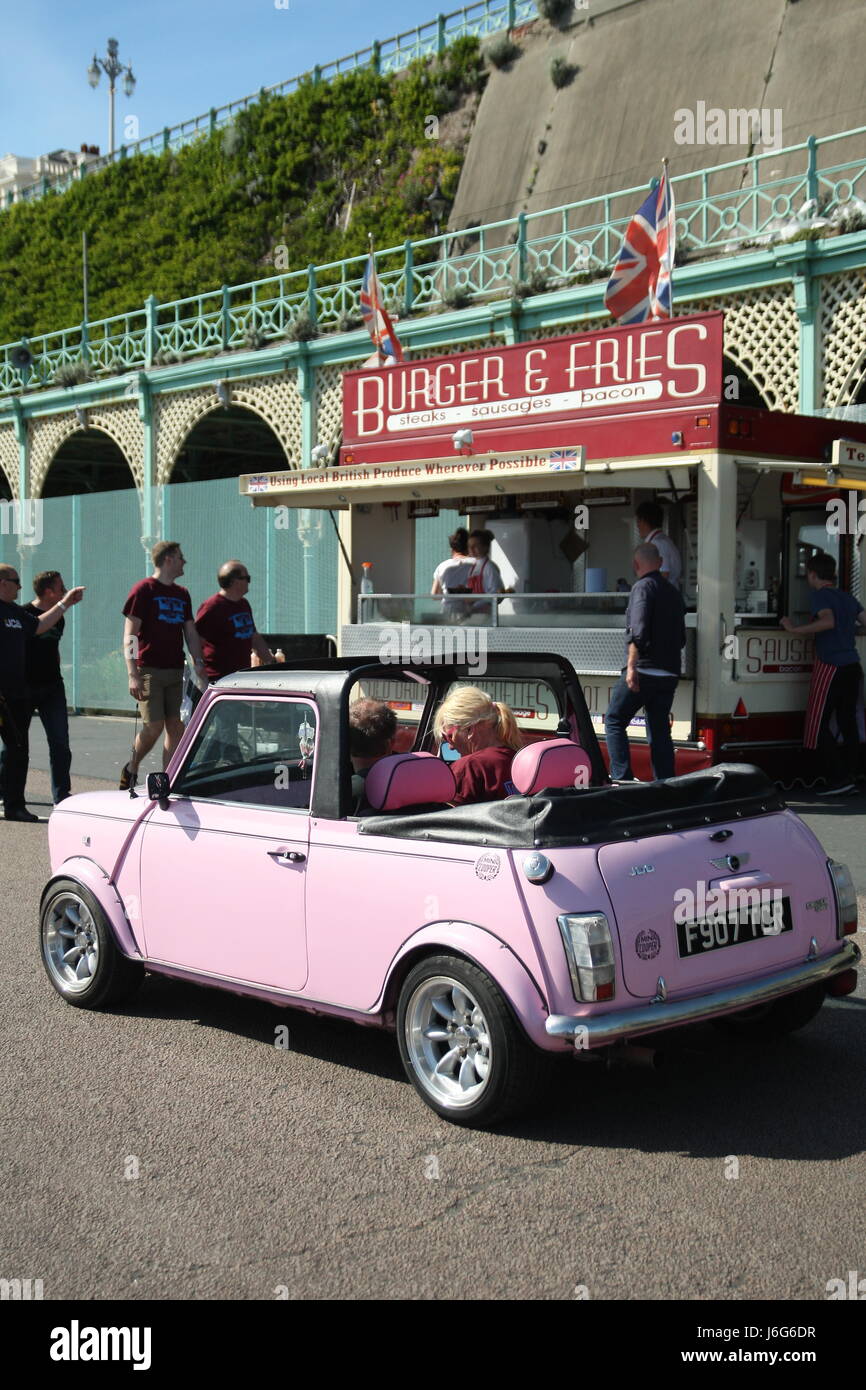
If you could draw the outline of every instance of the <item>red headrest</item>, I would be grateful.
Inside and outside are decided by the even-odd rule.
[[[394,811],[407,806],[449,802],[454,799],[456,788],[452,771],[446,763],[429,753],[418,752],[389,755],[379,760],[370,768],[365,781],[365,795],[368,802],[375,810]]]
[[[578,744],[568,738],[557,738],[531,744],[520,750],[515,756],[511,766],[510,779],[521,795],[535,795],[546,787],[557,788],[588,786],[592,775],[591,761],[585,750]]]

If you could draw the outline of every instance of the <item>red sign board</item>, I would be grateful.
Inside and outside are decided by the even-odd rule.
[[[414,361],[392,367],[350,371],[344,375],[343,425],[344,435],[343,461],[373,462],[436,456],[453,452],[452,438],[458,430],[472,430],[474,454],[580,443],[580,424],[657,411],[719,404],[722,388],[723,314],[715,313],[653,322]]]

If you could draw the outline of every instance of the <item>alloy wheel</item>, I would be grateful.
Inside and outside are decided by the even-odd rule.
[[[63,993],[81,993],[92,984],[99,965],[99,938],[92,912],[83,899],[70,892],[64,892],[54,899],[46,909],[43,920],[43,935],[44,955],[49,971]]]
[[[473,1105],[487,1086],[493,1061],[492,1042],[487,1022],[477,1001],[466,987],[448,976],[435,976],[421,983],[410,999],[405,1018],[405,1040],[412,1067],[424,1088],[439,1104],[458,1109]]]

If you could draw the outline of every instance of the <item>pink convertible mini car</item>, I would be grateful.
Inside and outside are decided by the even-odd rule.
[[[75,795],[53,813],[49,828],[52,871],[41,905],[42,956],[52,985],[72,1005],[96,1009],[125,999],[149,971],[396,1030],[403,1066],[421,1096],[439,1115],[461,1124],[489,1124],[515,1112],[538,1092],[552,1054],[610,1047],[680,1024],[711,1019],[765,1036],[797,1029],[817,1013],[826,994],[846,994],[856,985],[856,897],[848,870],[832,861],[759,771],[727,764],[662,783],[610,785],[576,674],[559,656],[490,656],[485,678],[458,664],[391,666],[356,658],[238,673],[219,682],[204,696],[166,773],[150,774],[146,797],[111,791]],[[511,767],[514,794],[495,802],[452,807],[453,775],[434,742],[433,718],[440,701],[458,683],[478,684],[514,706],[528,740]],[[366,784],[367,809],[355,816],[348,742],[348,706],[359,694],[388,699],[415,736],[413,752],[386,757],[371,769]]]

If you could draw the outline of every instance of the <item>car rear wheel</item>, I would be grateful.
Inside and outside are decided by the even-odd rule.
[[[520,1112],[541,1093],[549,1072],[548,1059],[528,1042],[517,1025],[500,990],[486,974],[475,965],[457,956],[443,955],[426,958],[410,971],[401,990],[397,1015],[397,1030],[401,1058],[408,1076],[427,1105],[444,1118],[458,1124],[476,1126],[489,1125]]]
[[[43,904],[41,920],[41,948],[43,963],[52,985],[67,1002],[77,1007],[96,1009],[121,1002],[135,992],[144,978],[143,966],[121,955],[104,914],[96,900],[83,886],[71,880],[61,880],[53,885]]]
[[[819,1013],[826,996],[824,984],[818,984],[766,1004],[715,1020],[718,1027],[731,1033],[767,1039],[784,1036],[805,1026]]]

